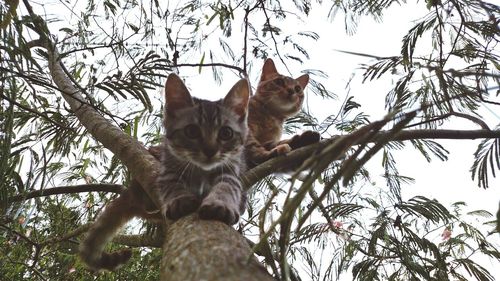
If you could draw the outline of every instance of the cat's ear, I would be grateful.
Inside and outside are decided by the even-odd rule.
[[[295,79],[299,84],[302,88],[303,89],[305,89],[309,81],[309,75],[307,74],[305,74]]]
[[[249,83],[247,79],[241,79],[234,85],[226,96],[223,101],[224,106],[230,109],[240,117],[240,120],[245,120],[244,118],[246,117],[249,99],[250,92],[250,88]]]
[[[175,112],[179,110],[184,108],[191,107],[194,105],[192,98],[188,90],[183,82],[180,77],[173,73],[168,76],[165,86],[165,106],[167,114],[171,116],[175,116]]]
[[[261,79],[261,81],[265,81],[270,79],[270,78],[278,73],[274,63],[272,59],[269,58],[265,60],[262,70]]]

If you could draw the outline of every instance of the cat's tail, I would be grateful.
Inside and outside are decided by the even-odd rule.
[[[97,272],[101,270],[114,270],[129,260],[132,254],[131,249],[125,249],[109,253],[103,251],[105,246],[118,231],[121,227],[138,214],[131,201],[133,200],[131,191],[127,188],[120,196],[109,203],[98,217],[89,230],[80,245],[79,254],[82,261],[92,270]]]

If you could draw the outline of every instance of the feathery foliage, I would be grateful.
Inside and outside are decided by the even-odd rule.
[[[58,49],[67,80],[79,90],[85,104],[146,146],[158,144],[161,138],[161,92],[165,77],[174,71],[186,77],[187,85],[193,85],[209,71],[213,81],[202,81],[214,85],[206,94],[218,91],[226,80],[248,77],[255,88],[263,58],[272,57],[291,75],[312,59],[323,34],[317,30],[303,30],[301,25],[313,17],[322,17],[324,26],[342,17],[347,34],[355,34],[361,21],[368,16],[383,23],[385,12],[397,5],[410,5],[403,1],[371,0],[329,1],[265,1],[261,0],[221,1],[28,1],[11,0],[0,3],[0,211],[0,280],[97,280],[76,257],[78,241],[95,217],[115,195],[103,189],[110,184],[128,185],[130,178],[127,168],[82,126],[76,114],[63,100],[65,93],[53,83],[57,78],[48,69],[48,54]],[[353,70],[363,83],[394,80],[385,97],[385,118],[372,118],[358,96],[350,96],[350,80],[344,93],[334,92],[329,69],[304,69],[311,77],[307,94],[326,103],[334,100],[338,107],[327,108],[325,117],[307,104],[299,115],[286,121],[285,132],[288,136],[305,129],[319,131],[324,139],[290,175],[274,174],[260,179],[249,192],[249,207],[238,228],[252,242],[264,265],[279,280],[341,280],[347,276],[361,280],[495,280],[495,270],[485,259],[499,260],[498,222],[488,210],[467,211],[464,201],[448,205],[426,195],[410,197],[403,190],[419,180],[403,175],[399,168],[397,153],[413,146],[426,160],[448,161],[449,151],[436,138],[436,132],[463,120],[483,129],[498,131],[498,125],[482,117],[485,107],[498,113],[500,74],[499,34],[500,7],[487,1],[475,0],[429,0],[415,5],[426,6],[428,14],[415,20],[402,40],[399,54],[385,57],[345,49],[344,55],[364,56],[371,60],[361,66],[362,74]],[[99,274],[98,280],[155,280],[159,278],[160,252],[157,245],[138,245],[127,235],[109,245],[110,249],[128,246],[136,248],[131,261],[116,272]],[[471,168],[472,179],[485,189],[500,168],[500,140],[499,136],[480,141]],[[142,221],[133,221],[126,233],[140,233],[149,237],[162,234],[158,227]],[[69,185],[58,195],[29,196],[31,192]],[[89,185],[89,192],[72,192],[71,184]],[[382,182],[377,181],[379,171],[374,163],[382,162]],[[449,139],[462,139],[461,131],[455,131]],[[406,133],[411,137],[397,139]],[[98,193],[92,187],[103,187]]]

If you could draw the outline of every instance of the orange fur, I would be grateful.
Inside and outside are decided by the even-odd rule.
[[[278,73],[272,59],[267,59],[264,64],[260,80],[255,95],[250,99],[249,106],[248,124],[250,132],[246,146],[247,150],[247,162],[250,167],[254,166],[278,155],[284,154],[293,149],[315,142],[319,141],[319,134],[314,132],[305,138],[298,136],[292,144],[285,141],[280,141],[282,134],[282,130],[285,120],[296,115],[301,109],[304,97],[304,90],[307,85],[309,80],[309,75],[305,74],[295,79]],[[315,134],[312,139],[308,138]]]

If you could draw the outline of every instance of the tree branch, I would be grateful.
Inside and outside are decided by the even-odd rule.
[[[66,73],[56,46],[51,40],[50,33],[45,21],[34,12],[28,0],[22,0],[28,12],[33,20],[34,30],[38,33],[47,51],[48,58],[48,65],[51,77],[69,106],[81,123],[95,139],[108,149],[127,166],[129,170],[136,180],[140,183],[155,205],[159,208],[160,204],[158,197],[154,195],[153,188],[155,185],[160,166],[158,161],[134,138],[126,134],[119,128],[113,125],[93,108],[86,101],[81,92],[81,86],[73,85],[72,80]]]
[[[22,201],[33,198],[39,197],[43,197],[53,195],[66,194],[70,194],[86,192],[105,192],[120,193],[126,188],[122,185],[114,184],[82,184],[84,185],[63,186],[38,190],[33,191],[13,196],[7,199],[7,202],[11,202]]]
[[[161,248],[162,244],[163,236],[163,231],[157,231],[152,234],[148,233],[136,235],[117,235],[111,240],[115,243],[127,246],[134,247],[152,247]],[[58,243],[72,238],[80,235],[84,233],[89,230],[93,223],[88,223],[83,225],[82,225],[75,229],[62,236],[58,237],[54,237],[46,239],[38,244],[41,247]]]
[[[152,234],[146,233],[145,234],[133,235],[117,235],[111,240],[115,243],[131,247],[148,247],[161,248],[163,243],[164,235],[160,235],[156,233]],[[165,233],[159,232],[163,234]]]
[[[6,100],[10,103],[24,110],[34,114],[35,115],[41,117],[45,120],[54,125],[71,131],[75,131],[74,129],[58,122],[54,120],[45,114],[38,111],[27,106],[25,106],[13,100],[6,96],[1,92],[0,93],[0,97]]]
[[[60,237],[55,237],[49,238],[45,240],[40,243],[41,246],[49,245],[61,242],[72,238],[80,235],[84,233],[90,228],[92,224],[91,223],[87,223],[87,224],[82,225]]]
[[[246,239],[234,229],[220,222],[215,221],[201,220],[194,214],[180,219],[172,224],[167,231],[165,242],[163,246],[163,255],[161,265],[160,279],[171,281],[206,280],[231,281],[235,280],[258,281],[269,281],[274,280],[260,263],[254,257]]]
[[[250,188],[261,179],[280,170],[292,169],[309,157],[314,157],[315,153],[330,144],[336,141],[340,138],[348,137],[349,135],[335,136],[329,139],[323,140],[319,143],[300,148],[289,153],[269,160],[250,170],[245,173],[243,181],[246,190]],[[424,129],[420,130],[406,130],[400,131],[396,137],[390,141],[400,141],[416,139],[467,139],[490,138],[500,138],[500,130],[431,130]],[[385,131],[380,131],[374,138],[375,141],[385,138],[389,132]],[[358,141],[351,144],[354,145],[358,144]]]
[[[152,193],[156,178],[159,172],[159,163],[137,140],[126,134],[120,129],[113,125],[90,106],[82,102],[84,99],[77,88],[72,85],[71,81],[67,77],[62,66],[57,50],[53,46],[53,49],[48,49],[49,61],[49,69],[54,81],[62,93],[62,95],[82,124],[91,134],[94,137],[107,148],[119,159],[127,166],[129,170],[136,180],[138,180],[156,206],[160,205],[157,197]]]
[[[231,69],[238,71],[240,75],[246,76],[246,71],[243,69],[237,66],[221,63],[207,63],[201,64],[197,63],[195,64],[184,63],[180,64],[175,64],[171,67],[212,67],[216,66],[223,67]]]

